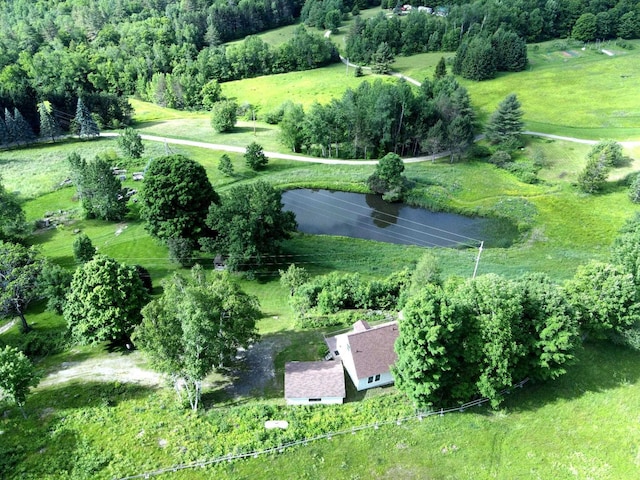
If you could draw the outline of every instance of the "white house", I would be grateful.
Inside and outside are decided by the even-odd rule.
[[[345,369],[352,380],[358,391],[370,388],[393,383],[394,379],[389,368],[396,362],[397,356],[394,347],[395,341],[398,336],[398,325],[396,321],[386,323],[371,327],[366,321],[359,321],[354,324],[353,330],[324,339],[333,358],[342,360]]]
[[[343,367],[341,361],[316,361],[314,362],[286,362],[285,367],[285,397],[287,405],[330,404],[342,404],[346,396],[346,392]]]

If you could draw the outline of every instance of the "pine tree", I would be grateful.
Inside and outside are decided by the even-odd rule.
[[[15,127],[16,141],[21,144],[27,144],[32,142],[37,138],[28,122],[25,119],[17,108],[14,108],[14,121]]]
[[[52,108],[50,103],[46,101],[38,103],[38,111],[40,119],[40,137],[43,138],[50,139],[53,143],[56,137],[60,134],[60,128],[55,118],[52,113]]]
[[[491,116],[485,128],[487,139],[494,144],[499,144],[515,146],[519,143],[519,138],[523,130],[524,125],[522,119],[523,113],[521,109],[521,105],[515,94],[510,94],[500,103],[498,108]]]
[[[227,176],[233,176],[234,172],[233,165],[230,158],[227,154],[223,154],[220,158],[218,166],[218,170],[222,173]]]
[[[13,143],[17,141],[17,137],[16,126],[15,121],[9,110],[5,107],[4,115],[4,119],[7,132],[7,144]]]
[[[8,145],[9,143],[9,134],[6,126],[4,121],[0,116],[0,147],[4,147]]]
[[[81,138],[86,138],[99,136],[100,131],[89,110],[85,105],[81,98],[78,98],[76,113],[76,115],[74,119],[78,129],[78,133]]]
[[[372,72],[378,74],[388,74],[391,70],[391,64],[394,60],[394,56],[392,51],[387,42],[381,42],[376,51],[372,57]]]
[[[434,76],[434,80],[445,77],[447,73],[446,65],[444,57],[441,57],[438,63],[435,68]]]

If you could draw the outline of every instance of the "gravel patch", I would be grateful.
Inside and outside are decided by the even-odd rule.
[[[232,382],[225,387],[225,392],[232,397],[245,397],[263,391],[275,378],[275,359],[276,355],[290,344],[290,339],[285,336],[266,337],[242,353],[238,368],[231,371]]]

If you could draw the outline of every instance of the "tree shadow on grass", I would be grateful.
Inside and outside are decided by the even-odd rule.
[[[62,409],[76,408],[109,407],[115,406],[123,401],[148,397],[156,388],[132,383],[104,382],[76,380],[36,390],[27,400],[27,409],[29,414],[42,416],[44,412],[56,411]]]
[[[513,411],[523,411],[536,410],[559,400],[571,400],[579,398],[587,393],[597,393],[618,388],[625,385],[637,383],[640,379],[640,362],[638,362],[638,353],[628,348],[603,341],[604,342],[588,342],[577,352],[575,364],[567,368],[567,373],[556,380],[551,380],[544,382],[537,382],[531,381],[524,385],[522,389],[515,389],[505,400],[503,405]]]
[[[253,126],[238,126],[236,125],[230,133],[235,133],[233,134],[242,133],[252,133],[255,131],[256,133],[267,132],[272,131],[273,129],[262,127],[257,126],[256,125],[255,130]]]

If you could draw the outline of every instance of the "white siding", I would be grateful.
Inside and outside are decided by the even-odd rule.
[[[368,377],[360,379],[354,383],[358,391],[364,390],[370,388],[381,386],[389,384],[394,383],[394,378],[390,372],[380,373],[380,378],[378,381],[368,382]]]
[[[287,405],[305,405],[328,404],[343,404],[343,397],[324,397],[319,401],[311,402],[309,398],[287,398],[286,401]]]
[[[352,380],[354,384],[357,384],[357,376],[354,362],[350,350],[349,345],[348,338],[347,334],[337,335],[336,340],[337,340],[336,347],[338,350],[344,367],[347,372]]]

